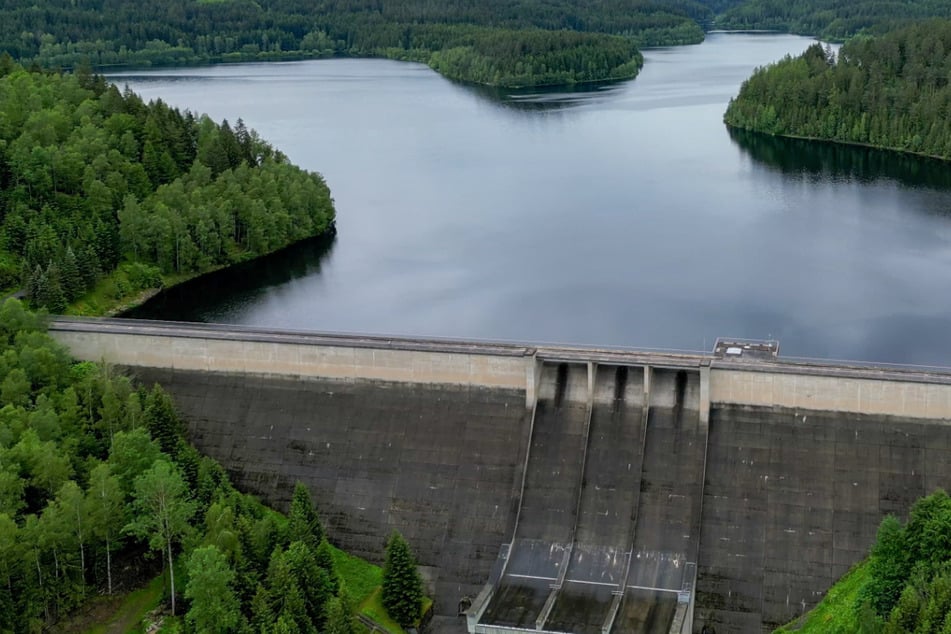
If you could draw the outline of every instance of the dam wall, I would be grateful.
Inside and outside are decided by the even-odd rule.
[[[713,355],[275,332],[247,328],[121,320],[54,320],[50,333],[79,358],[121,365],[147,383],[159,382],[173,395],[198,449],[222,462],[238,485],[280,507],[288,504],[295,480],[307,483],[334,540],[357,554],[379,563],[388,534],[396,528],[409,538],[436,599],[434,632],[465,632],[465,619],[456,616],[461,599],[475,600],[488,582],[504,590],[484,611],[505,627],[585,632],[661,632],[684,596],[691,596],[694,632],[709,624],[718,634],[767,630],[811,609],[833,582],[866,554],[884,514],[906,515],[916,498],[951,484],[951,373],[783,360],[734,360]]]
[[[90,360],[104,359],[116,365],[272,376],[303,376],[342,380],[363,380],[402,383],[441,384],[524,391],[529,408],[535,397],[534,350],[524,346],[504,344],[477,344],[446,340],[418,340],[261,330],[231,326],[115,319],[61,319],[52,323],[51,334],[68,348],[76,358]]]
[[[926,419],[946,419],[951,417],[951,386],[948,375],[910,370],[893,370],[859,367],[839,367],[809,364],[775,363],[739,367],[727,365],[712,367],[710,375],[710,400],[715,403],[771,408],[783,408],[832,412],[844,412]]]

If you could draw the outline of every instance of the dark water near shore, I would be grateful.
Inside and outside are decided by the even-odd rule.
[[[804,50],[811,40],[790,36],[711,34],[703,45],[647,51],[643,73],[634,81],[571,92],[499,93],[453,84],[420,65],[377,60],[331,60],[160,71],[115,77],[144,95],[232,121],[240,117],[301,165],[325,174],[338,206],[337,237],[305,243],[255,263],[202,278],[160,296],[135,313],[143,317],[224,322],[301,329],[707,350],[717,336],[780,339],[782,354],[951,366],[951,166],[863,149],[824,146],[732,133],[722,125],[722,111],[752,68]]]

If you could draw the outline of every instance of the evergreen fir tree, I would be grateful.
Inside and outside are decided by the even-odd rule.
[[[332,597],[326,605],[324,626],[323,630],[324,634],[353,634],[353,617],[346,609],[341,600],[336,597]]]
[[[408,544],[399,532],[393,532],[386,547],[386,560],[383,573],[382,594],[382,602],[389,615],[403,627],[415,626],[420,616],[421,602],[423,598],[422,580],[417,569],[416,563]]]
[[[177,458],[181,443],[183,432],[180,421],[169,396],[157,383],[146,399],[143,419],[147,430],[153,439],[157,441],[162,451],[172,457]]]
[[[333,558],[332,548],[326,538],[324,538],[317,549],[315,555],[315,559],[317,566],[326,571],[332,586],[332,594],[337,595],[340,588],[340,581]]]
[[[71,247],[68,246],[61,265],[60,271],[61,285],[67,301],[72,301],[79,297],[84,289],[82,277],[80,273],[77,259],[74,252]]]
[[[289,541],[303,541],[316,552],[325,535],[316,510],[312,502],[309,490],[303,483],[297,481],[290,507],[288,527]]]

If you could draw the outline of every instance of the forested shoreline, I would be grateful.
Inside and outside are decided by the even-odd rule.
[[[946,160],[951,159],[951,88],[951,20],[928,20],[875,37],[855,37],[844,44],[837,55],[820,44],[813,45],[803,54],[757,70],[743,85],[723,116],[729,126],[767,134],[856,144],[929,156]]]
[[[94,289],[115,299],[163,285],[163,278],[196,274],[262,255],[333,229],[334,207],[322,176],[299,169],[239,120],[234,127],[170,107],[159,100],[148,104],[129,91],[123,92],[91,73],[64,74],[27,71],[6,58],[0,64],[0,287],[22,287],[33,304],[58,313]]]
[[[849,2],[834,0],[744,0],[726,8],[716,19],[717,28],[743,30],[747,29],[772,30],[819,37],[826,41],[841,41],[857,34],[881,34],[920,20],[938,17],[951,18],[951,4],[938,0],[906,0],[902,2],[880,2],[876,0],[856,0]]]
[[[590,5],[571,0],[529,0],[515,4],[497,0],[475,3],[458,0],[435,4],[422,0],[320,0],[314,4],[293,0],[232,0],[206,1],[164,0],[142,4],[106,0],[50,1],[41,6],[15,1],[0,7],[0,47],[26,66],[35,63],[48,68],[71,68],[86,62],[99,69],[240,61],[283,60],[337,56],[376,57],[421,61],[452,78],[467,82],[508,87],[581,82],[633,77],[641,65],[637,47],[697,43],[703,40],[703,24],[710,24],[722,3],[710,0],[616,0]]]
[[[0,48],[25,63],[69,67],[86,61],[100,68],[346,56],[386,57],[428,63],[451,78],[474,83],[510,87],[634,77],[641,64],[636,45],[683,44],[701,42],[703,34],[695,19],[710,19],[709,9],[691,0],[622,0],[596,12],[564,1],[555,6],[529,3],[516,11],[508,3],[492,2],[477,6],[461,2],[435,6],[425,2],[369,4],[350,2],[305,6],[295,2],[248,3],[230,2],[188,4],[167,0],[147,7],[122,4],[100,16],[91,14],[106,2],[80,4],[52,3],[39,13],[32,6],[1,11]],[[24,33],[37,33],[37,38],[25,38]]]

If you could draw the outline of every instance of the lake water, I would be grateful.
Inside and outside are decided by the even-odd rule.
[[[721,124],[725,105],[754,67],[803,51],[812,40],[793,36],[713,33],[702,45],[646,51],[644,68],[637,80],[582,91],[500,94],[451,83],[422,65],[378,60],[333,60],[206,67],[113,76],[142,95],[233,122],[239,117],[301,166],[324,173],[337,203],[337,237],[306,243],[260,262],[188,283],[146,305],[137,316],[247,324],[291,329],[708,350],[717,336],[780,339],[782,354],[951,366],[951,167],[864,150],[826,147],[732,134]]]

